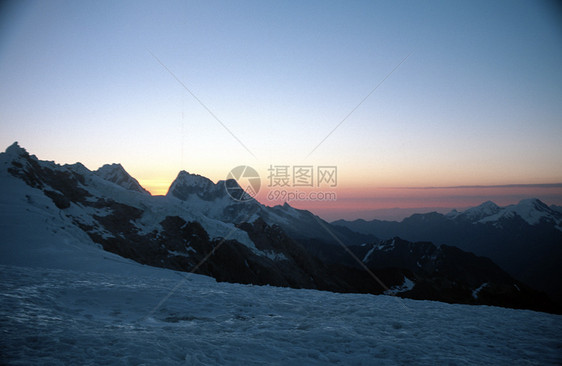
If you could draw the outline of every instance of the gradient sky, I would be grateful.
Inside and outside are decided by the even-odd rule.
[[[562,183],[562,14],[555,2],[513,1],[182,1],[176,2],[108,1],[27,1],[2,4],[0,19],[0,145],[3,149],[15,141],[40,158],[61,163],[81,162],[93,170],[106,163],[119,162],[152,193],[163,194],[181,169],[217,180],[224,179],[231,168],[247,164],[257,169],[265,182],[269,165],[336,165],[338,169],[338,202],[292,202],[296,207],[309,208],[331,219],[385,207],[467,207],[491,199],[505,205],[527,197],[538,197],[550,204],[562,204],[562,186],[489,187],[517,184]],[[410,189],[414,187],[476,186],[482,188]],[[184,87],[181,82],[225,125],[220,124]],[[281,203],[265,201],[267,190],[258,197],[266,204]]]

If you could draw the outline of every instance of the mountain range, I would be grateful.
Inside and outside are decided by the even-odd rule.
[[[471,304],[482,304],[560,312],[560,308],[545,295],[523,281],[514,278],[490,260],[451,246],[433,244],[426,241],[401,239],[396,235],[375,234],[329,223],[308,211],[296,209],[287,204],[270,207],[253,200],[241,202],[233,200],[227,193],[226,188],[237,187],[237,182],[233,180],[214,182],[200,175],[180,172],[165,196],[152,196],[119,164],[106,165],[93,172],[80,163],[63,165],[40,160],[14,142],[0,157],[0,176],[4,204],[21,208],[11,232],[7,232],[0,246],[0,253],[6,261],[34,261],[32,257],[13,256],[11,237],[22,238],[40,231],[37,226],[26,226],[27,215],[39,215],[41,228],[67,242],[81,241],[143,264],[208,275],[219,281],[325,290],[337,292],[383,293],[405,297]],[[512,209],[513,217],[487,206],[491,215],[499,215],[498,220],[480,224],[494,227],[518,216],[520,212]],[[447,220],[483,220],[487,218],[476,212],[454,213],[443,217]],[[533,225],[559,226],[561,221],[551,222],[551,217],[532,215],[526,219],[539,220]]]
[[[491,259],[515,278],[547,293],[553,298],[562,301],[562,268],[560,264],[562,260],[562,212],[558,206],[549,206],[537,199],[524,199],[517,204],[501,207],[490,201],[461,212],[454,210],[447,214],[434,213],[415,214],[400,221],[364,220],[347,221],[339,220],[332,223],[361,233],[374,235],[382,238],[396,236],[413,241],[424,240],[431,241],[438,245],[443,244],[452,245],[462,249]]]

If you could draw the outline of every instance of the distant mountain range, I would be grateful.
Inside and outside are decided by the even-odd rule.
[[[452,245],[475,254],[488,257],[517,279],[535,288],[545,291],[558,300],[562,302],[562,217],[562,210],[557,206],[548,206],[538,199],[526,199],[517,204],[501,207],[490,201],[461,212],[453,211],[447,214],[433,213],[415,214],[399,222],[375,220],[369,221],[359,220],[351,221],[339,220],[332,223],[364,234],[369,234],[384,238],[398,236],[405,239],[414,241],[425,240],[440,244]]]
[[[18,209],[18,225],[0,240],[0,255],[5,262],[26,260],[12,257],[12,247],[26,241],[36,228],[26,225],[26,215],[33,215],[34,221],[66,242],[79,241],[101,246],[106,250],[148,265],[208,275],[220,281],[306,288],[343,292],[384,293],[406,297],[464,303],[496,305],[556,312],[561,309],[544,294],[513,278],[490,260],[456,248],[404,240],[384,232],[376,235],[372,233],[326,222],[308,211],[296,209],[288,205],[268,207],[254,200],[241,202],[233,200],[226,192],[226,188],[238,187],[235,180],[214,182],[202,176],[181,171],[165,196],[152,196],[119,164],[105,165],[96,171],[90,171],[81,164],[62,165],[40,160],[15,143],[0,155],[0,178],[3,200]],[[443,216],[444,220],[473,223],[498,214],[498,220],[477,224],[496,229],[524,212],[512,208],[513,216],[488,204],[478,212]],[[534,222],[533,226],[553,227],[559,232],[558,210],[554,210],[547,215],[528,214],[525,218]],[[537,248],[526,246],[530,257]],[[382,241],[376,237],[390,238]],[[36,220],[37,215],[45,219]]]

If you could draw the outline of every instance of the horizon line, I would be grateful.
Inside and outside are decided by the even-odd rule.
[[[469,185],[447,186],[422,186],[400,187],[378,187],[378,189],[402,189],[406,190],[413,189],[425,189],[429,190],[434,189],[481,189],[504,188],[562,188],[562,183],[538,183],[536,184],[513,184],[491,185]]]

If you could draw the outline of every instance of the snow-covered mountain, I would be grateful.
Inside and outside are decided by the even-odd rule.
[[[480,205],[466,210],[463,212],[458,212],[454,210],[446,216],[453,219],[458,218],[462,218],[468,220],[472,222],[477,222],[488,217],[495,215],[502,210],[498,205],[491,201],[486,201]]]
[[[338,239],[349,245],[375,240],[375,237],[356,233],[344,228],[333,226],[319,217],[306,210],[295,209],[288,204],[278,205],[272,207],[264,205],[253,199],[241,201],[235,200],[227,193],[226,187],[232,189],[239,186],[235,180],[220,181],[214,183],[206,177],[181,171],[170,187],[166,196],[174,198],[180,201],[184,207],[197,211],[212,219],[235,224],[246,222],[252,222],[259,217],[269,225],[279,225],[289,236],[305,245],[310,240],[320,240],[330,243],[336,243],[332,235],[337,234]],[[331,230],[332,234],[325,229]]]
[[[400,268],[404,276],[404,281],[401,287],[389,290],[393,293],[398,293],[409,298],[438,300],[448,302],[463,302],[467,303],[476,302],[485,298],[500,304],[502,300],[497,298],[498,294],[506,295],[514,299],[519,298],[519,304],[512,303],[511,306],[526,308],[533,305],[530,303],[545,301],[546,296],[535,292],[523,283],[516,281],[489,259],[465,252],[455,247],[446,245],[436,246],[429,242],[409,242],[396,237],[376,243],[350,247],[351,251],[372,271],[382,268],[387,268],[386,274],[390,273],[388,268]],[[529,296],[519,296],[526,292]],[[538,299],[537,296],[542,296],[543,300]]]
[[[520,217],[530,225],[537,225],[540,223],[553,224],[558,230],[562,231],[562,213],[559,212],[549,207],[544,203],[537,199],[525,199],[515,205],[511,205],[506,207],[494,214],[484,217],[478,221],[483,223],[488,222],[497,222],[504,218],[510,218],[516,216]]]
[[[105,180],[112,182],[125,188],[129,190],[137,191],[142,193],[151,194],[143,188],[136,179],[129,175],[122,166],[121,164],[106,164],[94,172],[95,174],[99,176]]]
[[[412,241],[431,241],[437,244],[449,244],[479,255],[488,257],[517,279],[546,292],[552,297],[562,302],[562,238],[562,212],[558,211],[555,206],[549,207],[538,199],[524,199],[517,204],[501,207],[489,201],[461,212],[453,211],[445,215],[437,213],[415,214],[399,222],[393,222],[376,220],[368,221],[361,220],[351,221],[340,220],[332,223],[359,232],[383,238],[390,238],[397,236]]]
[[[29,231],[30,236],[40,232],[51,232],[60,239],[82,242],[148,265],[208,275],[220,281],[294,287],[346,292],[394,293],[403,296],[418,296],[420,279],[425,280],[426,274],[415,273],[415,278],[408,277],[408,267],[391,264],[372,266],[367,270],[350,260],[349,250],[339,244],[355,245],[350,239],[368,238],[370,245],[378,245],[374,237],[355,233],[348,229],[336,229],[307,211],[297,210],[288,205],[267,207],[254,200],[241,202],[232,199],[227,193],[224,184],[237,184],[233,181],[213,182],[202,176],[180,172],[166,196],[151,196],[119,165],[106,165],[93,173],[80,163],[65,166],[39,160],[14,143],[0,157],[0,180],[4,188],[1,193],[8,206],[22,207],[21,214],[11,218],[14,230]],[[444,299],[450,301],[523,307],[556,312],[546,299],[505,275],[509,283],[526,291],[504,292],[504,297],[499,299],[484,298],[470,299],[463,294]],[[464,276],[475,277],[482,273],[493,273],[491,262],[484,266],[471,266]],[[475,291],[482,281],[469,281],[455,275],[452,280],[461,282],[465,293]],[[31,212],[41,218],[41,229],[31,224],[24,213]],[[433,284],[444,283],[444,274],[432,273]],[[10,245],[3,245],[0,254],[10,257]],[[495,285],[499,277],[489,276],[483,281]],[[417,280],[413,289],[403,284],[408,280]],[[375,279],[371,274],[384,278],[384,285]],[[396,251],[399,256],[412,256],[408,252]],[[534,303],[526,302],[527,298],[542,299]],[[438,257],[446,263],[453,257]],[[436,284],[435,291],[445,291]]]
[[[81,231],[80,240],[101,245],[104,249],[149,265],[207,274],[224,281],[315,288],[326,288],[323,272],[312,265],[304,267],[300,264],[307,252],[294,249],[289,253],[288,247],[299,247],[288,238],[280,236],[263,244],[250,238],[249,233],[257,235],[255,228],[250,224],[243,230],[231,222],[218,220],[206,210],[207,206],[186,202],[172,196],[154,197],[139,189],[120,166],[106,166],[96,172],[92,172],[80,164],[60,166],[54,163],[41,161],[14,143],[0,157],[4,194],[20,198],[33,210],[45,211],[48,216],[54,213],[60,217],[52,224],[55,230]],[[203,184],[206,190],[197,191],[198,200],[205,201],[198,197],[213,191],[215,186],[203,177],[193,178],[183,171],[175,183],[173,193],[191,183],[191,188]],[[276,230],[266,225],[255,224],[262,230]],[[334,289],[346,288],[345,284]],[[257,247],[256,242],[263,245]]]
[[[454,211],[446,215],[450,219],[464,219],[471,222],[486,223],[494,223],[499,226],[502,219],[509,219],[517,216],[530,225],[537,225],[541,223],[550,224],[554,226],[558,230],[562,231],[562,212],[548,206],[537,198],[525,199],[516,204],[510,205],[502,208],[490,201],[488,201],[476,207],[468,209],[463,212]]]

